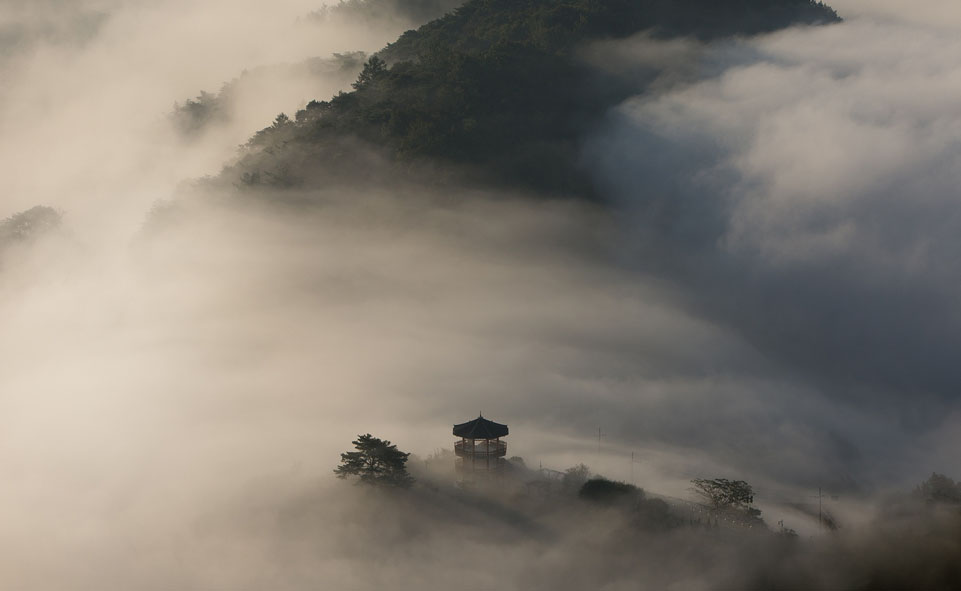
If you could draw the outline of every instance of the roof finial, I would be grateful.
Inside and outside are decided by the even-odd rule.
[[[482,418],[483,417],[482,412],[481,410],[479,413],[479,418]]]

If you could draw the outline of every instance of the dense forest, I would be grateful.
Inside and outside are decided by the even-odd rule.
[[[229,122],[234,118],[238,100],[241,94],[251,89],[270,89],[278,77],[285,76],[306,79],[319,79],[352,80],[362,68],[367,57],[361,50],[343,53],[336,53],[327,58],[316,57],[292,64],[278,64],[246,70],[232,80],[223,84],[218,92],[202,91],[194,98],[175,103],[173,111],[170,115],[170,120],[177,132],[185,138],[190,139],[201,134],[212,127]]]
[[[721,37],[764,32],[799,23],[831,23],[840,19],[830,7],[807,0],[652,1],[544,0],[472,0],[447,15],[405,34],[369,60],[350,92],[343,92],[329,100],[312,101],[293,118],[283,115],[252,138],[243,157],[224,173],[227,181],[238,186],[268,185],[282,188],[329,183],[338,177],[370,178],[370,153],[391,164],[392,174],[415,169],[423,160],[446,163],[479,180],[556,194],[595,197],[596,192],[588,176],[577,169],[578,140],[612,106],[638,90],[636,79],[629,83],[586,65],[577,50],[590,42],[646,32],[661,38],[683,36],[709,40]]]
[[[14,247],[40,239],[53,232],[61,226],[63,213],[49,206],[36,206],[27,210],[19,212],[0,221],[0,257],[2,257],[5,251]]]
[[[572,584],[617,588],[627,581],[661,587],[725,589],[955,589],[961,581],[961,565],[957,561],[961,523],[961,483],[935,472],[912,491],[891,491],[880,499],[871,522],[856,525],[838,520],[814,498],[793,505],[795,522],[816,522],[818,535],[799,533],[782,520],[768,524],[754,504],[755,489],[744,480],[692,479],[688,498],[664,496],[626,482],[607,479],[581,463],[562,472],[529,468],[520,456],[504,462],[496,478],[478,477],[455,481],[451,452],[444,450],[421,460],[399,450],[397,446],[366,434],[353,441],[356,451],[343,452],[337,476],[353,483],[356,503],[352,516],[380,534],[382,530],[403,532],[394,540],[368,539],[367,544],[403,543],[407,537],[432,540],[456,522],[457,532],[472,543],[482,540],[501,545],[507,539],[513,548],[534,546],[537,555],[554,553],[561,546],[577,556],[552,564],[535,558],[526,562],[504,559],[500,566],[509,588],[566,588]]]

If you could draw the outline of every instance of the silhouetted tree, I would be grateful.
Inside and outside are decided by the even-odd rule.
[[[590,471],[589,467],[582,463],[569,468],[565,472],[561,482],[564,488],[570,490],[580,490],[583,485],[587,482],[590,477]]]
[[[385,61],[376,56],[372,56],[365,64],[363,69],[359,75],[357,81],[352,84],[352,87],[357,90],[367,87],[374,81],[387,73],[388,69]]]
[[[961,504],[961,483],[957,483],[952,479],[943,474],[933,473],[930,477],[922,483],[916,489],[916,494],[926,501],[934,503]]]
[[[695,479],[691,481],[694,486],[692,490],[706,500],[714,511],[733,510],[743,510],[748,516],[759,518],[761,511],[751,506],[754,499],[754,490],[745,480],[731,480],[720,478],[718,479]]]
[[[598,477],[586,481],[580,488],[578,494],[579,498],[586,500],[604,504],[611,504],[639,499],[643,497],[643,491],[633,485],[627,483],[612,481],[602,477]]]
[[[30,209],[20,212],[0,221],[0,245],[20,241],[26,241],[50,231],[60,226],[62,219],[62,214],[54,208],[47,206],[36,206]]]
[[[400,451],[391,442],[374,437],[370,434],[358,435],[358,439],[352,442],[357,451],[345,452],[341,454],[341,463],[334,471],[338,478],[345,479],[351,476],[358,476],[360,483],[381,486],[408,488],[414,481],[407,471],[406,463],[410,454]]]
[[[226,110],[219,94],[202,91],[195,99],[188,99],[182,104],[175,103],[171,118],[172,122],[179,131],[186,135],[194,134],[200,131],[208,124],[213,121],[223,121],[227,119]]]

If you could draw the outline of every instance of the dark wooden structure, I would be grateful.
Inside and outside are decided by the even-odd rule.
[[[503,468],[507,449],[506,443],[500,439],[508,435],[508,426],[486,419],[481,415],[476,419],[463,423],[453,425],[453,435],[460,437],[460,441],[455,442],[455,466],[460,473],[467,475],[478,475],[498,472]]]

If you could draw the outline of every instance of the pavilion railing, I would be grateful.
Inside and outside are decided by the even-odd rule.
[[[460,457],[474,457],[475,459],[489,457],[504,457],[506,454],[507,446],[506,442],[493,440],[463,440],[455,442],[455,454]]]

